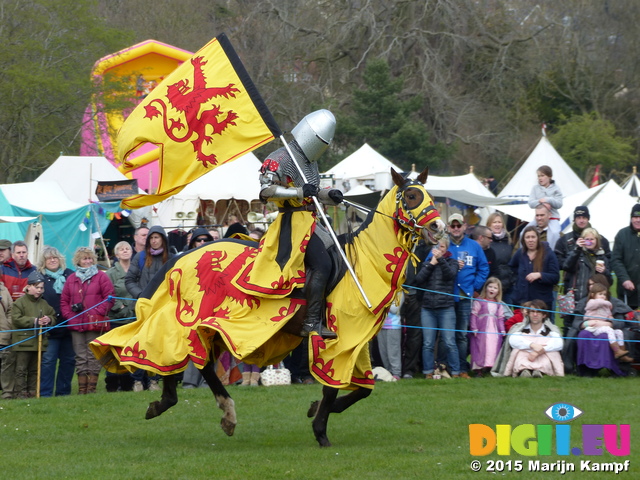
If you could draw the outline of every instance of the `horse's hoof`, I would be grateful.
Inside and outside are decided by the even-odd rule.
[[[148,407],[146,412],[145,419],[150,419],[154,418],[158,416],[163,412],[159,411],[160,402],[156,401],[155,401],[151,403],[150,403]]]
[[[221,427],[225,434],[231,437],[234,433],[235,428],[236,424],[230,421],[225,418],[221,418]]]
[[[320,438],[317,439],[320,447],[331,447],[332,445],[331,443],[325,435],[324,437]]]
[[[318,411],[320,403],[320,401],[313,401],[310,406],[307,413],[307,418],[311,418],[315,417]]]

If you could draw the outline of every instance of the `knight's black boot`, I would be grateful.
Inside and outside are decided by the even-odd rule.
[[[333,339],[337,338],[337,334],[327,328],[324,324],[323,320],[325,316],[326,307],[325,298],[325,283],[317,272],[307,271],[307,276],[305,284],[307,307],[306,317],[302,327],[301,336],[308,336],[314,331],[319,333],[322,338],[329,339]]]

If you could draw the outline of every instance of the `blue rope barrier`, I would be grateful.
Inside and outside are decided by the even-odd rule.
[[[40,327],[29,328],[25,329],[3,330],[0,332],[4,333],[26,331],[34,331],[38,332],[37,334],[10,345],[0,348],[0,352],[20,344],[26,342],[57,328],[66,327],[69,321],[89,311],[94,309],[100,305],[113,299],[129,300],[136,301],[136,299],[132,299],[120,297],[114,297],[110,296],[104,300],[93,306],[81,312],[79,312],[74,316],[66,320],[60,322],[55,325],[48,327],[43,327],[41,333],[39,332]],[[126,318],[115,320],[111,319],[95,322],[74,324],[76,326],[85,325],[89,325],[112,322],[113,321],[117,322],[136,318],[134,317],[130,317]]]
[[[403,284],[403,287],[441,295],[450,296],[457,298],[486,302],[490,302],[492,301],[480,298],[476,298],[460,295],[437,291],[430,290],[414,286]],[[577,313],[565,314],[559,311],[551,310],[535,309],[537,310],[546,312],[550,314],[557,314],[561,316],[568,316],[583,317],[586,315]],[[510,307],[512,310],[525,308],[519,305],[510,304],[503,301],[502,303]],[[640,322],[636,320],[614,319],[614,320],[622,322],[635,323],[640,327]],[[605,320],[611,320],[611,318],[594,316],[591,318],[595,318]]]

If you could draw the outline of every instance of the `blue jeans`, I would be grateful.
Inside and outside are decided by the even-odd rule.
[[[456,325],[456,317],[454,307],[445,307],[447,308],[429,309],[422,308],[421,313],[421,322],[423,329],[423,344],[422,348],[423,368],[423,374],[433,373],[434,369],[434,350],[437,334],[440,333],[439,355],[446,353],[446,362],[453,374],[460,374],[459,356],[456,344],[456,336],[453,330]],[[435,330],[437,328],[444,330]]]
[[[468,334],[471,306],[471,299],[461,299],[456,302],[454,307],[455,311],[455,340],[457,347],[459,358],[459,364],[461,372],[468,372],[470,368],[470,364],[467,360],[468,354]],[[447,361],[444,355],[446,348],[441,338],[438,351],[438,361],[443,362]]]
[[[40,385],[42,397],[51,397],[54,393],[54,383],[55,385],[55,396],[69,395],[71,392],[71,386],[75,365],[75,355],[72,342],[72,337],[70,335],[59,338],[49,338],[47,349],[42,356],[41,379]]]
[[[470,369],[470,365],[467,360],[469,351],[468,346],[468,335],[471,307],[471,299],[462,299],[455,303],[456,325],[455,329],[457,330],[455,334],[459,357],[459,364],[462,372],[468,372]]]

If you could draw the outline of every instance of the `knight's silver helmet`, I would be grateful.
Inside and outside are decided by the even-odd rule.
[[[311,113],[304,117],[293,129],[291,133],[309,161],[314,162],[321,156],[328,147],[332,140],[335,132],[336,121],[334,116],[329,110],[323,109]]]

